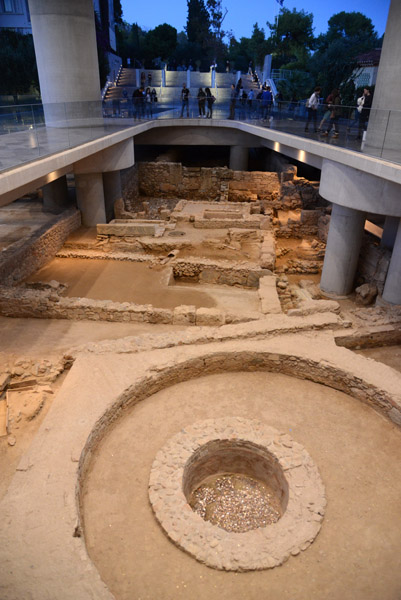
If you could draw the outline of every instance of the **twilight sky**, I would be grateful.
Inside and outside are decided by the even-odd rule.
[[[290,10],[294,8],[314,14],[314,31],[315,35],[326,32],[328,19],[334,14],[343,11],[349,12],[356,11],[361,12],[371,19],[379,35],[384,33],[389,8],[391,0],[336,0],[332,2],[321,0],[284,0],[284,6]],[[187,0],[122,0],[123,18],[129,23],[137,22],[143,29],[151,29],[163,23],[167,23],[175,27],[179,33],[186,26],[187,10]],[[232,30],[236,38],[251,36],[253,24],[258,21],[259,27],[266,29],[266,21],[272,22],[277,14],[280,7],[277,0],[222,0],[223,7],[229,9],[223,24],[223,29]]]

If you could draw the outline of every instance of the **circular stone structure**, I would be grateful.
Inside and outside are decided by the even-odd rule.
[[[311,544],[320,530],[326,504],[325,489],[317,468],[307,451],[289,436],[257,421],[233,417],[218,419],[210,419],[193,424],[180,431],[158,452],[152,465],[149,483],[149,498],[157,520],[170,539],[179,547],[201,562],[212,568],[231,571],[242,571],[272,568],[281,564],[292,555],[297,555]],[[281,508],[281,518],[274,523],[241,533],[227,531],[205,520],[190,507],[188,500],[193,491],[207,479],[220,474],[235,473],[258,480],[270,488]]]

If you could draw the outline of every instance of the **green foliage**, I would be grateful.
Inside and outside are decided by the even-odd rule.
[[[165,23],[151,30],[146,34],[145,41],[145,58],[149,61],[159,56],[165,62],[169,57],[173,55],[177,45],[177,30],[173,27]]]
[[[94,16],[95,16],[96,38],[98,58],[99,71],[100,83],[102,89],[106,82],[108,74],[110,70],[107,54],[109,47],[108,33],[102,28],[102,26],[98,15],[95,11]]]
[[[209,40],[210,34],[210,17],[205,5],[204,0],[187,0],[187,6],[188,10],[186,30],[187,37],[190,44],[196,44],[201,48],[205,46]]]
[[[116,25],[121,25],[123,22],[122,15],[123,17],[123,11],[122,9],[121,0],[113,0],[114,21]]]
[[[132,26],[125,22],[116,29],[117,54],[123,58],[125,63],[128,57],[133,61],[138,60],[142,61],[144,53],[146,33],[135,22]]]
[[[277,88],[283,95],[284,100],[288,101],[294,98],[303,99],[311,95],[315,86],[313,77],[309,73],[292,71],[288,78],[280,80],[276,83]]]
[[[2,75],[0,79],[0,93],[14,95],[28,93],[32,87],[39,88],[38,77],[32,35],[28,34],[25,35],[6,29],[0,30],[0,63],[2,66]]]
[[[341,88],[347,102],[355,94],[355,87],[352,93],[353,80],[357,65],[357,56],[379,45],[379,41],[371,20],[358,12],[341,12],[332,16],[329,21],[327,33],[319,36],[316,41],[316,51],[309,62],[309,70],[314,76],[317,84],[322,86],[324,95],[328,95],[333,87]]]
[[[266,22],[271,32],[271,37],[268,45],[273,57],[273,68],[279,68],[283,67],[305,69],[311,51],[314,47],[313,24],[313,15],[302,10],[300,11],[282,8],[275,23]]]
[[[263,66],[264,58],[268,51],[268,44],[265,38],[265,33],[263,29],[259,28],[258,23],[253,24],[253,30],[249,45],[250,60],[252,60],[254,65],[259,65]]]

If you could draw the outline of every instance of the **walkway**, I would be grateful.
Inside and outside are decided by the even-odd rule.
[[[118,110],[118,116],[113,116],[113,110],[110,103],[104,106],[105,117],[103,126],[83,127],[68,127],[52,128],[33,122],[30,111],[25,112],[28,116],[24,122],[24,114],[16,113],[16,107],[10,107],[9,119],[2,119],[0,131],[0,172],[85,143],[142,123],[156,120],[175,119],[180,117],[181,106],[178,102],[159,103],[153,107],[152,116],[135,119],[129,116],[129,110]],[[282,110],[274,109],[268,119],[262,121],[259,108],[254,100],[252,109],[237,100],[235,121],[255,125],[262,128],[274,130],[318,141],[323,144],[369,154],[369,152],[357,138],[358,130],[355,124],[349,133],[347,128],[352,122],[345,118],[340,120],[340,134],[338,138],[334,138],[330,135],[326,137],[321,133],[306,133],[304,130],[306,118],[304,107],[298,106],[289,110],[290,106],[283,106]],[[213,106],[213,120],[227,120],[230,111],[228,102],[216,102]],[[190,126],[199,124],[197,100],[193,98],[190,103]],[[401,164],[401,156],[391,154],[382,158]],[[372,155],[380,157],[381,149]]]

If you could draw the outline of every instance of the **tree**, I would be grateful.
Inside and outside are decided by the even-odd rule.
[[[311,51],[314,47],[313,24],[313,15],[302,10],[300,11],[282,8],[275,23],[266,22],[272,34],[271,35],[268,46],[273,56],[273,64],[274,68],[304,69]]]
[[[205,5],[204,0],[187,0],[187,4],[188,12],[186,30],[187,37],[190,44],[197,44],[202,48],[209,42],[210,32],[210,17]]]
[[[165,61],[174,53],[177,45],[177,30],[173,27],[165,23],[158,26],[154,29],[149,31],[146,35],[145,40],[146,57],[150,60],[159,57]]]
[[[249,51],[251,55],[250,61],[253,59],[254,65],[258,65],[263,66],[264,58],[268,51],[268,46],[267,42],[265,38],[265,33],[263,29],[259,28],[258,23],[253,24],[253,30],[252,35],[250,39],[249,46]]]
[[[135,64],[135,60],[142,61],[145,51],[146,41],[146,33],[135,23],[131,25],[123,21],[122,25],[119,25],[116,31],[117,50],[117,54],[122,57],[126,63],[127,58],[133,59],[133,64]]]
[[[114,20],[116,26],[118,25],[122,25],[123,21],[122,16],[123,16],[123,12],[121,2],[121,0],[113,0],[113,4]]]
[[[97,12],[95,10],[94,17],[95,15],[96,38],[98,58],[99,71],[100,83],[102,89],[106,82],[108,74],[110,70],[107,53],[109,49],[109,45],[108,32],[102,26],[101,21]]]
[[[209,15],[210,27],[210,59],[219,62],[223,61],[226,53],[226,47],[223,41],[223,39],[226,33],[221,26],[227,12],[227,10],[223,16],[222,0],[207,0],[207,4],[206,4]]]
[[[357,73],[357,56],[380,45],[378,37],[371,20],[359,12],[347,13],[343,11],[332,16],[328,22],[328,32],[319,36],[316,41],[316,51],[309,61],[309,69],[314,76],[317,84],[321,85],[325,95],[329,94],[332,89],[342,87],[343,101],[352,102],[355,88],[353,82]]]
[[[39,88],[37,69],[32,35],[28,34],[24,35],[11,30],[4,29],[0,31],[0,63],[2,66],[2,75],[0,79],[0,93],[14,95],[28,93],[32,87]]]

